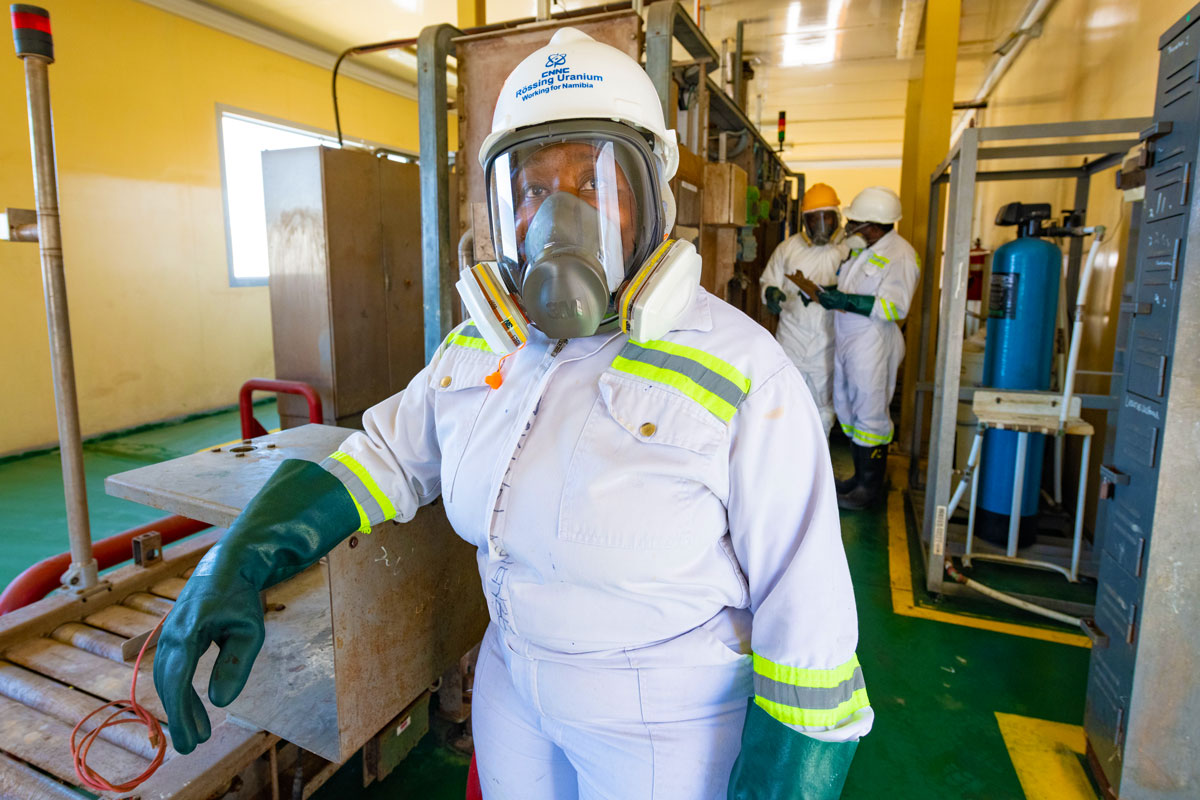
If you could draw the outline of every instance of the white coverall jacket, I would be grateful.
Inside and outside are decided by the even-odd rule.
[[[835,317],[836,352],[834,374],[834,403],[836,413],[844,433],[860,446],[872,447],[889,443],[893,437],[893,426],[888,407],[894,393],[898,369],[905,352],[904,340],[898,323],[906,317],[920,275],[915,250],[893,229],[883,236],[871,247],[855,254],[839,268],[837,288],[844,293],[873,295],[876,299],[869,317],[847,311],[838,312]]]
[[[485,797],[560,800],[571,797],[723,799],[749,697],[790,727],[827,742],[859,739],[873,721],[856,656],[857,624],[825,437],[799,375],[763,328],[701,289],[690,311],[663,340],[638,346],[618,332],[553,342],[533,328],[527,345],[504,363],[502,385],[494,391],[483,382],[498,362],[470,322],[458,327],[404,391],[365,412],[363,432],[353,434],[331,458],[348,468],[335,471],[359,504],[363,529],[390,517],[404,521],[439,495],[456,533],[478,548],[477,560],[491,618],[476,677],[474,728]]]
[[[813,299],[805,305],[799,287],[786,276],[799,271],[820,286],[830,286],[836,284],[838,267],[848,255],[849,249],[842,240],[819,246],[808,243],[802,234],[796,234],[783,241],[772,254],[760,279],[764,302],[768,287],[779,288],[785,295],[776,332],[776,339],[803,377],[812,394],[827,434],[833,425],[834,313],[824,308]]]

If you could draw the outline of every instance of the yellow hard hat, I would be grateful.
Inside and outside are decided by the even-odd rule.
[[[834,189],[825,183],[816,183],[804,193],[801,208],[802,213],[820,209],[840,207],[840,201]]]

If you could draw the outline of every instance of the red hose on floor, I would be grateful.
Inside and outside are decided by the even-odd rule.
[[[207,523],[176,515],[171,515],[93,543],[93,554],[100,570],[112,567],[132,558],[132,540],[137,536],[154,531],[159,533],[164,546],[212,526]],[[61,577],[71,565],[71,555],[67,552],[45,559],[29,567],[10,583],[0,596],[0,616],[40,600],[60,586]]]

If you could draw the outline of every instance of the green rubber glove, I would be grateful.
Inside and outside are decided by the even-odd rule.
[[[843,292],[836,289],[823,289],[818,299],[822,306],[827,309],[853,312],[866,316],[870,316],[876,298],[872,295],[852,294]]]
[[[313,462],[286,459],[218,542],[202,559],[185,586],[161,630],[154,662],[154,684],[166,711],[173,748],[185,755],[211,736],[211,724],[192,683],[199,659],[213,642],[221,649],[209,680],[209,700],[220,708],[232,702],[243,688],[265,637],[260,591],[303,571],[359,527],[359,515],[350,494],[338,479]]]
[[[781,312],[782,305],[786,300],[786,294],[776,286],[771,286],[766,289],[765,296],[766,304],[769,312],[778,316]]]
[[[727,794],[728,800],[837,800],[841,795],[847,772],[858,742],[829,743],[811,738],[774,719],[751,699],[743,731],[741,751],[733,768]]]

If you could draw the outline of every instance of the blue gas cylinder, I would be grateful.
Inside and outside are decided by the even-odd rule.
[[[1021,237],[998,248],[993,257],[988,312],[983,384],[991,388],[1019,390],[1049,390],[1063,255],[1056,245],[1022,231]],[[983,538],[1000,543],[1006,541],[1012,502],[1018,433],[988,428],[985,435],[980,466],[977,531]],[[1038,510],[1045,436],[1033,433],[1029,439],[1020,510],[1022,518],[1020,546],[1030,545],[1036,532],[1035,516]]]

